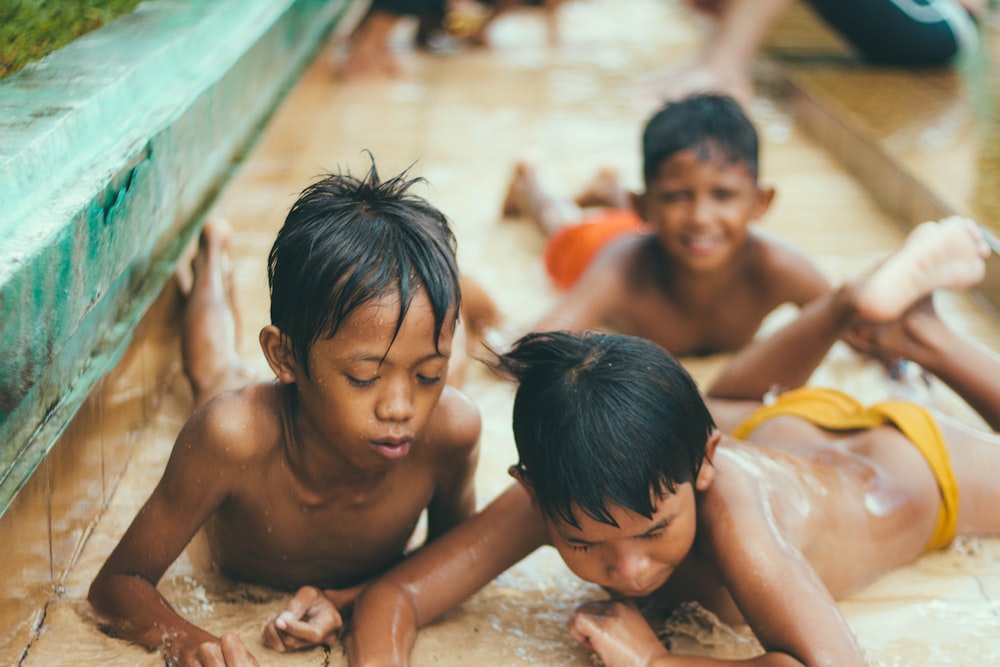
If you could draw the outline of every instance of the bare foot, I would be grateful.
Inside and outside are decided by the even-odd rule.
[[[207,220],[200,236],[198,251],[191,263],[193,282],[183,311],[182,352],[184,368],[194,391],[196,403],[200,405],[215,395],[245,382],[249,375],[237,353],[239,341],[238,313],[235,303],[235,295],[229,251],[229,245],[232,229],[229,222],[219,217]]]
[[[514,217],[526,214],[530,208],[527,199],[529,191],[538,189],[534,167],[523,161],[516,164],[502,206],[502,216],[507,217]]]
[[[337,74],[346,78],[378,77],[399,78],[405,75],[405,70],[390,45],[390,39],[399,17],[386,12],[374,11],[366,17],[349,40],[349,53],[344,61],[334,65]]]
[[[985,259],[989,254],[989,247],[978,225],[968,218],[952,217],[938,222],[925,222],[913,229],[899,249],[861,280],[856,287],[855,305],[861,317],[870,321],[885,322],[897,319],[918,301],[939,289],[963,289],[981,282],[985,272]]]
[[[365,46],[353,49],[343,62],[335,65],[336,74],[346,79],[377,78],[399,79],[405,77],[406,71],[393,51],[387,47]]]
[[[571,199],[553,197],[542,189],[534,167],[527,160],[517,163],[502,206],[503,217],[524,216],[529,217],[549,237],[567,225],[579,222],[583,216],[580,208]]]
[[[589,207],[602,206],[616,208],[629,208],[628,192],[622,187],[618,171],[613,168],[601,168],[595,176],[574,199],[575,203],[581,207]]]

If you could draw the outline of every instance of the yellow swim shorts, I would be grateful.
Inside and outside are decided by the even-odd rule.
[[[947,546],[955,537],[959,498],[959,493],[946,446],[935,421],[926,408],[910,402],[894,400],[882,402],[866,407],[851,397],[836,390],[804,387],[781,394],[773,404],[761,407],[731,433],[736,438],[745,439],[762,423],[775,416],[788,415],[800,417],[822,428],[833,431],[868,429],[891,424],[901,431],[925,457],[937,481],[940,491],[941,501],[935,529],[926,547],[928,551]]]

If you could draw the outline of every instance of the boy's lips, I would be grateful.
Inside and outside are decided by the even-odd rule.
[[[384,457],[390,459],[398,459],[406,456],[411,448],[412,442],[412,438],[389,438],[373,442],[373,446],[378,453]]]
[[[720,246],[721,242],[714,237],[702,236],[696,237],[688,237],[684,242],[685,247],[692,252],[701,253],[709,252]]]

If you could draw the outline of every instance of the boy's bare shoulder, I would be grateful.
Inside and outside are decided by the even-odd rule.
[[[748,511],[752,511],[754,505],[762,501],[761,480],[753,471],[759,468],[760,462],[759,453],[750,447],[730,442],[724,446],[720,446],[711,464],[715,469],[714,480],[707,490],[700,495],[698,507],[698,520],[700,525],[720,527],[732,522],[738,522],[741,515]],[[710,465],[707,461],[703,465]]]
[[[214,458],[239,463],[246,463],[269,454],[282,440],[285,409],[282,388],[274,384],[261,383],[224,393],[212,399],[193,414],[184,428],[186,437],[196,439],[197,445]]]
[[[446,386],[431,416],[426,437],[429,444],[438,452],[446,452],[460,450],[467,450],[477,445],[481,429],[481,415],[477,406],[464,392],[451,386]]]
[[[781,301],[791,301],[800,305],[809,301],[830,289],[829,283],[816,264],[801,250],[789,242],[774,235],[758,229],[751,229],[748,235],[744,258],[746,270],[750,278],[764,290],[776,292]]]

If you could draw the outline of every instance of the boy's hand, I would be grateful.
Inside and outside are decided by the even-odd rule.
[[[619,601],[602,602],[588,602],[579,607],[569,624],[570,633],[578,642],[597,652],[606,667],[634,667],[652,665],[655,659],[670,655],[634,605]]]
[[[263,637],[264,643],[270,648],[279,652],[293,651],[330,643],[337,638],[337,634],[343,626],[342,610],[349,607],[362,589],[361,586],[335,591],[322,591],[314,587],[307,586],[300,589],[288,603],[283,611],[268,620],[264,628]]]
[[[259,667],[259,663],[246,648],[243,642],[237,635],[230,633],[225,633],[218,639],[204,641],[194,646],[182,650],[179,660],[167,656],[167,664],[182,667]]]

